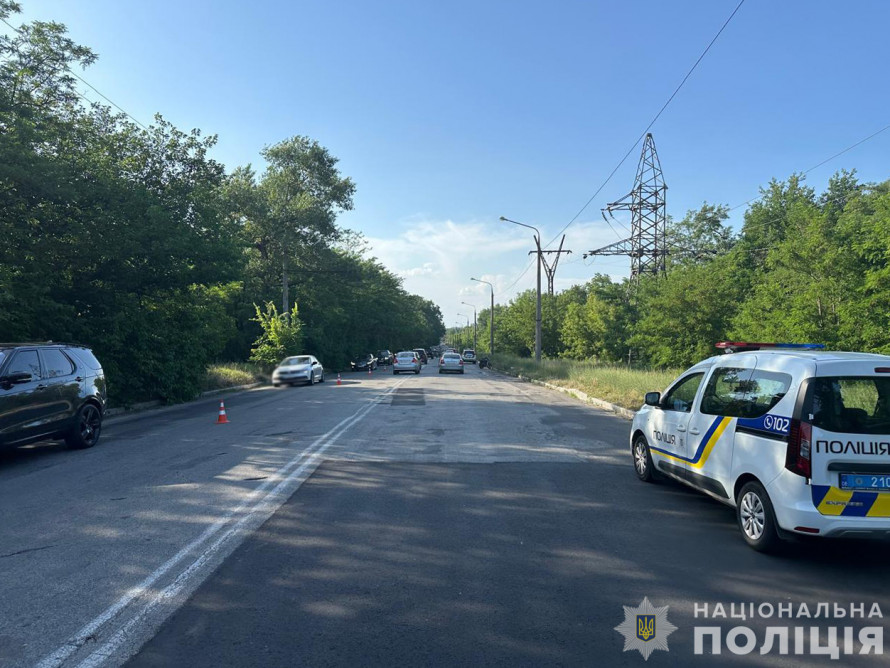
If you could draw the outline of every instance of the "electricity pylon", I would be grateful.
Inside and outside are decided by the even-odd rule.
[[[631,212],[631,234],[629,238],[595,250],[588,251],[583,257],[599,255],[606,256],[624,255],[631,257],[631,278],[636,279],[643,274],[662,274],[665,270],[665,257],[668,251],[665,237],[666,219],[665,195],[667,190],[652,134],[647,132],[637,170],[635,182],[632,190],[622,198],[606,205],[602,212],[604,219],[607,211],[613,219],[613,211],[626,210]]]

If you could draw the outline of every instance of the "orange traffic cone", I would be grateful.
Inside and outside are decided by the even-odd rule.
[[[218,417],[217,424],[225,424],[229,423],[223,401],[220,401],[220,404]]]
[[[342,385],[340,373],[338,373],[336,385],[337,384],[338,386]]]

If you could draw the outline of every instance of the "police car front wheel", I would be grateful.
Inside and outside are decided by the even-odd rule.
[[[737,516],[740,529],[745,540],[755,550],[766,552],[774,551],[780,543],[775,517],[771,502],[766,491],[760,483],[752,481],[745,484],[741,489],[737,498]]]
[[[638,478],[645,482],[655,482],[656,476],[648,444],[644,436],[640,435],[633,441],[632,453],[635,472]]]

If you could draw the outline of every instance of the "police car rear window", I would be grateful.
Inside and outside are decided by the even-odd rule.
[[[793,380],[789,374],[761,370],[723,367],[715,369],[705,389],[701,404],[701,413],[731,417],[754,418],[764,415],[778,403],[786,394]]]
[[[890,378],[882,377],[818,377],[811,380],[807,393],[804,412],[814,426],[829,431],[841,433],[872,434],[890,434]]]

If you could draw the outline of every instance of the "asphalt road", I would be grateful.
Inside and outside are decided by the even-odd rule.
[[[51,443],[0,453],[0,665],[89,666],[132,664],[136,666],[455,665],[711,665],[717,660],[744,665],[838,664],[827,656],[800,655],[759,652],[768,626],[886,626],[883,619],[695,619],[695,604],[767,603],[817,608],[818,603],[884,605],[889,599],[886,543],[803,541],[776,558],[755,553],[739,537],[732,510],[675,484],[646,485],[635,480],[626,443],[629,423],[557,393],[471,367],[464,376],[440,376],[429,366],[418,376],[349,374],[342,385],[254,390],[227,398],[229,425],[215,425],[217,401],[206,401],[109,423],[98,447],[75,453]],[[647,662],[614,629],[644,597],[667,611],[669,651],[655,650]],[[723,636],[740,624],[756,632],[758,644],[751,654],[694,655],[693,626],[718,626]],[[886,656],[840,656],[843,665],[884,665]]]

